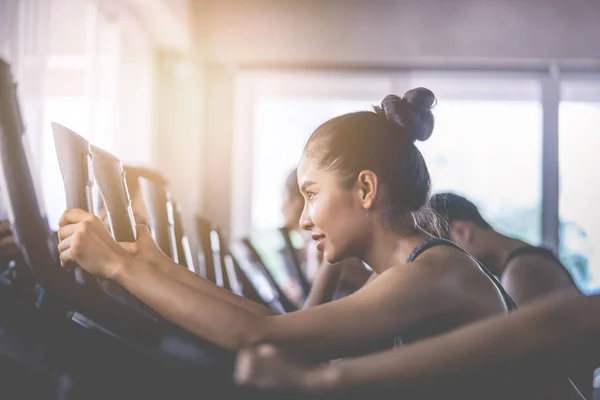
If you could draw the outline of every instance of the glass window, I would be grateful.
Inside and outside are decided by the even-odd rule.
[[[283,226],[283,220],[280,210],[283,199],[285,178],[297,165],[301,156],[305,142],[313,131],[322,123],[331,118],[345,113],[369,109],[380,101],[375,99],[355,100],[346,100],[331,98],[270,98],[259,100],[255,106],[252,184],[252,227],[257,230],[267,230]]]
[[[563,100],[560,105],[559,126],[560,195],[559,200],[560,232],[560,253],[562,261],[567,265],[584,290],[596,293],[600,288],[600,210],[597,205],[600,198],[600,186],[596,175],[598,162],[597,151],[600,147],[600,98],[588,98],[575,96],[578,84],[567,85],[563,89]],[[596,97],[600,91],[600,85],[587,82],[581,87],[588,93],[594,85]]]
[[[143,35],[136,35],[139,29],[125,13],[121,19],[116,14],[103,9],[97,2],[87,0],[82,2],[62,1],[53,2],[50,22],[50,52],[45,76],[44,117],[43,127],[34,138],[39,155],[40,172],[49,223],[55,229],[65,206],[62,176],[60,172],[50,123],[55,122],[64,125],[85,137],[93,144],[113,153],[126,162],[146,163],[152,160],[151,127],[153,98],[151,41]],[[73,15],[80,15],[76,22],[71,23]]]
[[[535,244],[541,243],[542,111],[538,80],[526,78],[504,78],[496,76],[456,76],[436,74],[415,73],[401,76],[395,81],[394,88],[381,85],[367,95],[346,100],[343,92],[336,96],[291,96],[282,95],[261,97],[255,104],[252,173],[252,225],[255,230],[263,231],[278,227],[283,223],[280,211],[285,177],[298,163],[304,143],[310,134],[319,124],[332,117],[347,112],[370,109],[373,104],[378,104],[384,95],[391,92],[402,94],[407,88],[422,86],[432,89],[439,100],[434,110],[436,120],[435,133],[429,141],[419,144],[432,175],[434,192],[449,191],[464,195],[478,205],[486,219],[499,231]],[[268,248],[280,248],[280,243],[268,243]]]
[[[541,105],[538,101],[486,100],[459,100],[440,97],[434,111],[436,122],[435,132],[429,141],[417,144],[421,150],[431,173],[434,192],[451,191],[464,196],[478,205],[484,217],[499,231],[535,244],[541,242],[541,165],[542,119]]]

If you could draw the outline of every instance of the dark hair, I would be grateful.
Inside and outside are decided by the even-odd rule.
[[[430,200],[430,207],[441,217],[449,223],[456,221],[468,221],[482,228],[491,229],[491,227],[487,221],[482,217],[476,205],[465,198],[456,194],[447,192],[433,195]]]
[[[285,184],[286,191],[288,192],[289,199],[294,199],[299,198],[303,200],[302,194],[299,188],[297,174],[297,169],[293,169],[295,170],[291,171],[286,179]]]
[[[422,155],[415,145],[415,140],[424,141],[431,136],[434,125],[434,118],[431,110],[437,100],[430,90],[423,88],[416,88],[405,93],[401,98],[395,95],[387,95],[379,106],[374,107],[374,112],[367,111],[351,113],[334,118],[324,123],[315,130],[307,142],[304,150],[305,154],[316,160],[320,168],[339,171],[341,184],[346,187],[352,187],[361,170],[371,170],[378,176],[384,196],[383,211],[383,219],[390,229],[396,229],[399,216],[416,212],[427,204],[431,187],[431,181],[428,169]]]

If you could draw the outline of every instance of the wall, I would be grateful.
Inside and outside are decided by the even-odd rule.
[[[448,57],[455,58],[533,59],[572,58],[595,58],[599,56],[598,42],[600,38],[600,2],[593,0],[413,0],[409,1],[357,0],[226,0],[203,2],[203,19],[209,23],[207,29],[209,38],[208,59],[220,62],[243,62],[354,63],[376,65],[399,63],[407,59]]]

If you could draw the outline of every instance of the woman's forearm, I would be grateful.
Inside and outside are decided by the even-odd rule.
[[[254,344],[260,337],[260,333],[266,321],[266,317],[261,316],[243,307],[198,289],[156,269],[138,260],[130,259],[129,264],[120,268],[115,280],[140,299],[168,320],[181,327],[218,345],[234,350]]]
[[[163,260],[155,261],[152,265],[161,272],[180,282],[192,287],[197,290],[201,291],[205,294],[230,303],[243,308],[257,315],[262,316],[276,315],[276,313],[260,304],[254,302],[243,297],[237,295],[225,289],[219,287],[206,279],[200,277],[186,268],[168,259]]]
[[[482,321],[446,334],[395,350],[332,364],[308,374],[306,384],[308,391],[340,391],[387,387],[393,387],[396,393],[414,393],[448,385],[455,387],[462,385],[466,389],[475,382],[497,383],[502,379],[507,380],[539,376],[546,380],[550,377],[566,377],[574,361],[580,362],[599,359],[600,345],[595,340],[600,332],[600,309],[600,296],[587,297],[571,293],[542,300],[509,315]]]

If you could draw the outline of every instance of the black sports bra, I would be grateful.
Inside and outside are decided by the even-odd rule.
[[[578,286],[570,273],[552,251],[548,249],[543,247],[539,247],[528,245],[524,245],[513,250],[509,255],[505,263],[505,268],[512,261],[516,258],[529,255],[534,256],[540,256],[547,259],[555,261],[555,263],[568,277],[572,284],[576,287]]]
[[[477,260],[453,242],[441,238],[431,237],[422,242],[415,247],[408,257],[407,262],[412,262],[425,251],[433,247],[443,245],[449,246],[457,249],[468,255],[470,257],[478,264],[481,269],[492,281],[501,294],[508,310],[511,311],[518,309],[517,305],[507,292],[505,290],[495,276]]]
[[[502,286],[496,277],[478,261],[456,244],[446,239],[431,237],[418,244],[411,252],[407,260],[408,263],[412,262],[424,252],[436,246],[449,246],[457,249],[466,254],[474,260],[485,274],[494,284],[501,295],[509,312],[518,309],[518,306]],[[395,347],[398,347],[402,345],[402,340],[400,336],[395,337]]]

